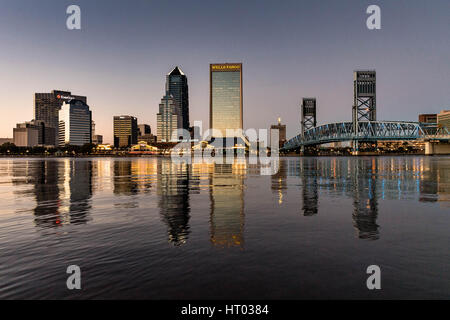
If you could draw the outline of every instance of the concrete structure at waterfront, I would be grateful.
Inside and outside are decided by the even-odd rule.
[[[224,64],[210,64],[210,128],[220,132],[222,137],[225,137],[227,129],[234,130],[243,130],[243,96],[242,63],[226,63]]]
[[[178,141],[179,137],[178,126],[178,116],[176,103],[173,97],[167,91],[165,95],[161,100],[161,102],[159,105],[159,112],[157,115],[157,142],[174,142]]]
[[[137,118],[132,116],[126,115],[120,116],[114,116],[114,148],[125,148],[130,147],[138,142],[138,129]]]
[[[76,100],[80,100],[86,104],[88,99],[84,96],[73,95],[68,91],[54,90],[49,93],[34,93],[34,116],[35,120],[40,120],[44,121],[46,127],[55,128],[55,134],[53,142],[49,141],[46,142],[47,145],[58,145],[59,111],[63,104],[75,99]]]
[[[87,104],[83,101],[74,99],[64,103],[59,111],[58,145],[63,146],[68,145],[81,146],[85,144],[92,143],[92,114]]]

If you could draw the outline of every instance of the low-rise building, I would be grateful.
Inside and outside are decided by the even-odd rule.
[[[97,135],[93,135],[92,142],[94,144],[99,145],[103,144],[103,136],[101,135],[95,134]]]
[[[38,127],[30,122],[23,123],[18,123],[13,130],[13,136],[14,144],[19,147],[33,147],[38,146],[39,142],[39,131]]]
[[[418,120],[419,122],[424,123],[429,123],[436,124],[437,122],[437,114],[420,114]]]

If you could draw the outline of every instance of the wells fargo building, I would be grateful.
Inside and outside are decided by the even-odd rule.
[[[224,64],[210,64],[210,128],[213,129],[220,130],[224,137],[226,133],[226,129],[243,129],[243,105],[242,82],[242,63],[228,63]]]

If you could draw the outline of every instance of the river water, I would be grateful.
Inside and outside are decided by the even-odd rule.
[[[280,158],[275,175],[266,175],[260,167],[242,161],[231,164],[204,163],[187,165],[159,157],[140,158],[32,159],[0,158],[0,298],[49,299],[111,299],[330,299],[450,298],[450,157],[403,156],[387,157],[330,157]],[[368,290],[366,268],[375,264],[381,269],[381,290]],[[68,265],[78,265],[81,270],[81,290],[67,290]]]

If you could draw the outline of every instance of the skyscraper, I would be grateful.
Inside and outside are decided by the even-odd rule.
[[[166,91],[166,95],[161,99],[161,103],[159,105],[159,112],[157,115],[157,138],[158,142],[173,142],[177,141],[178,136],[177,132],[178,126],[178,120],[177,107],[173,97]]]
[[[92,114],[87,104],[80,100],[70,100],[68,103],[64,102],[59,112],[59,128],[58,132],[59,142],[59,146],[70,145],[81,146],[88,143],[92,143]]]
[[[46,127],[55,128],[55,134],[54,141],[46,141],[46,145],[58,145],[58,137],[59,119],[58,121],[59,112],[64,102],[68,102],[73,99],[83,101],[81,102],[87,103],[87,98],[84,96],[76,96],[67,91],[54,90],[50,93],[35,93],[34,98],[34,108],[35,120],[40,120],[44,121]]]
[[[226,129],[243,129],[243,118],[242,67],[242,63],[228,63],[224,64],[210,64],[210,128],[221,131],[223,137],[226,135]]]
[[[114,147],[117,148],[129,147],[134,144],[137,144],[138,132],[138,126],[136,117],[125,115],[120,116],[114,116]]]
[[[177,122],[178,127],[189,131],[189,105],[188,86],[187,77],[177,65],[166,77],[166,90],[173,98],[176,105],[178,117]]]

